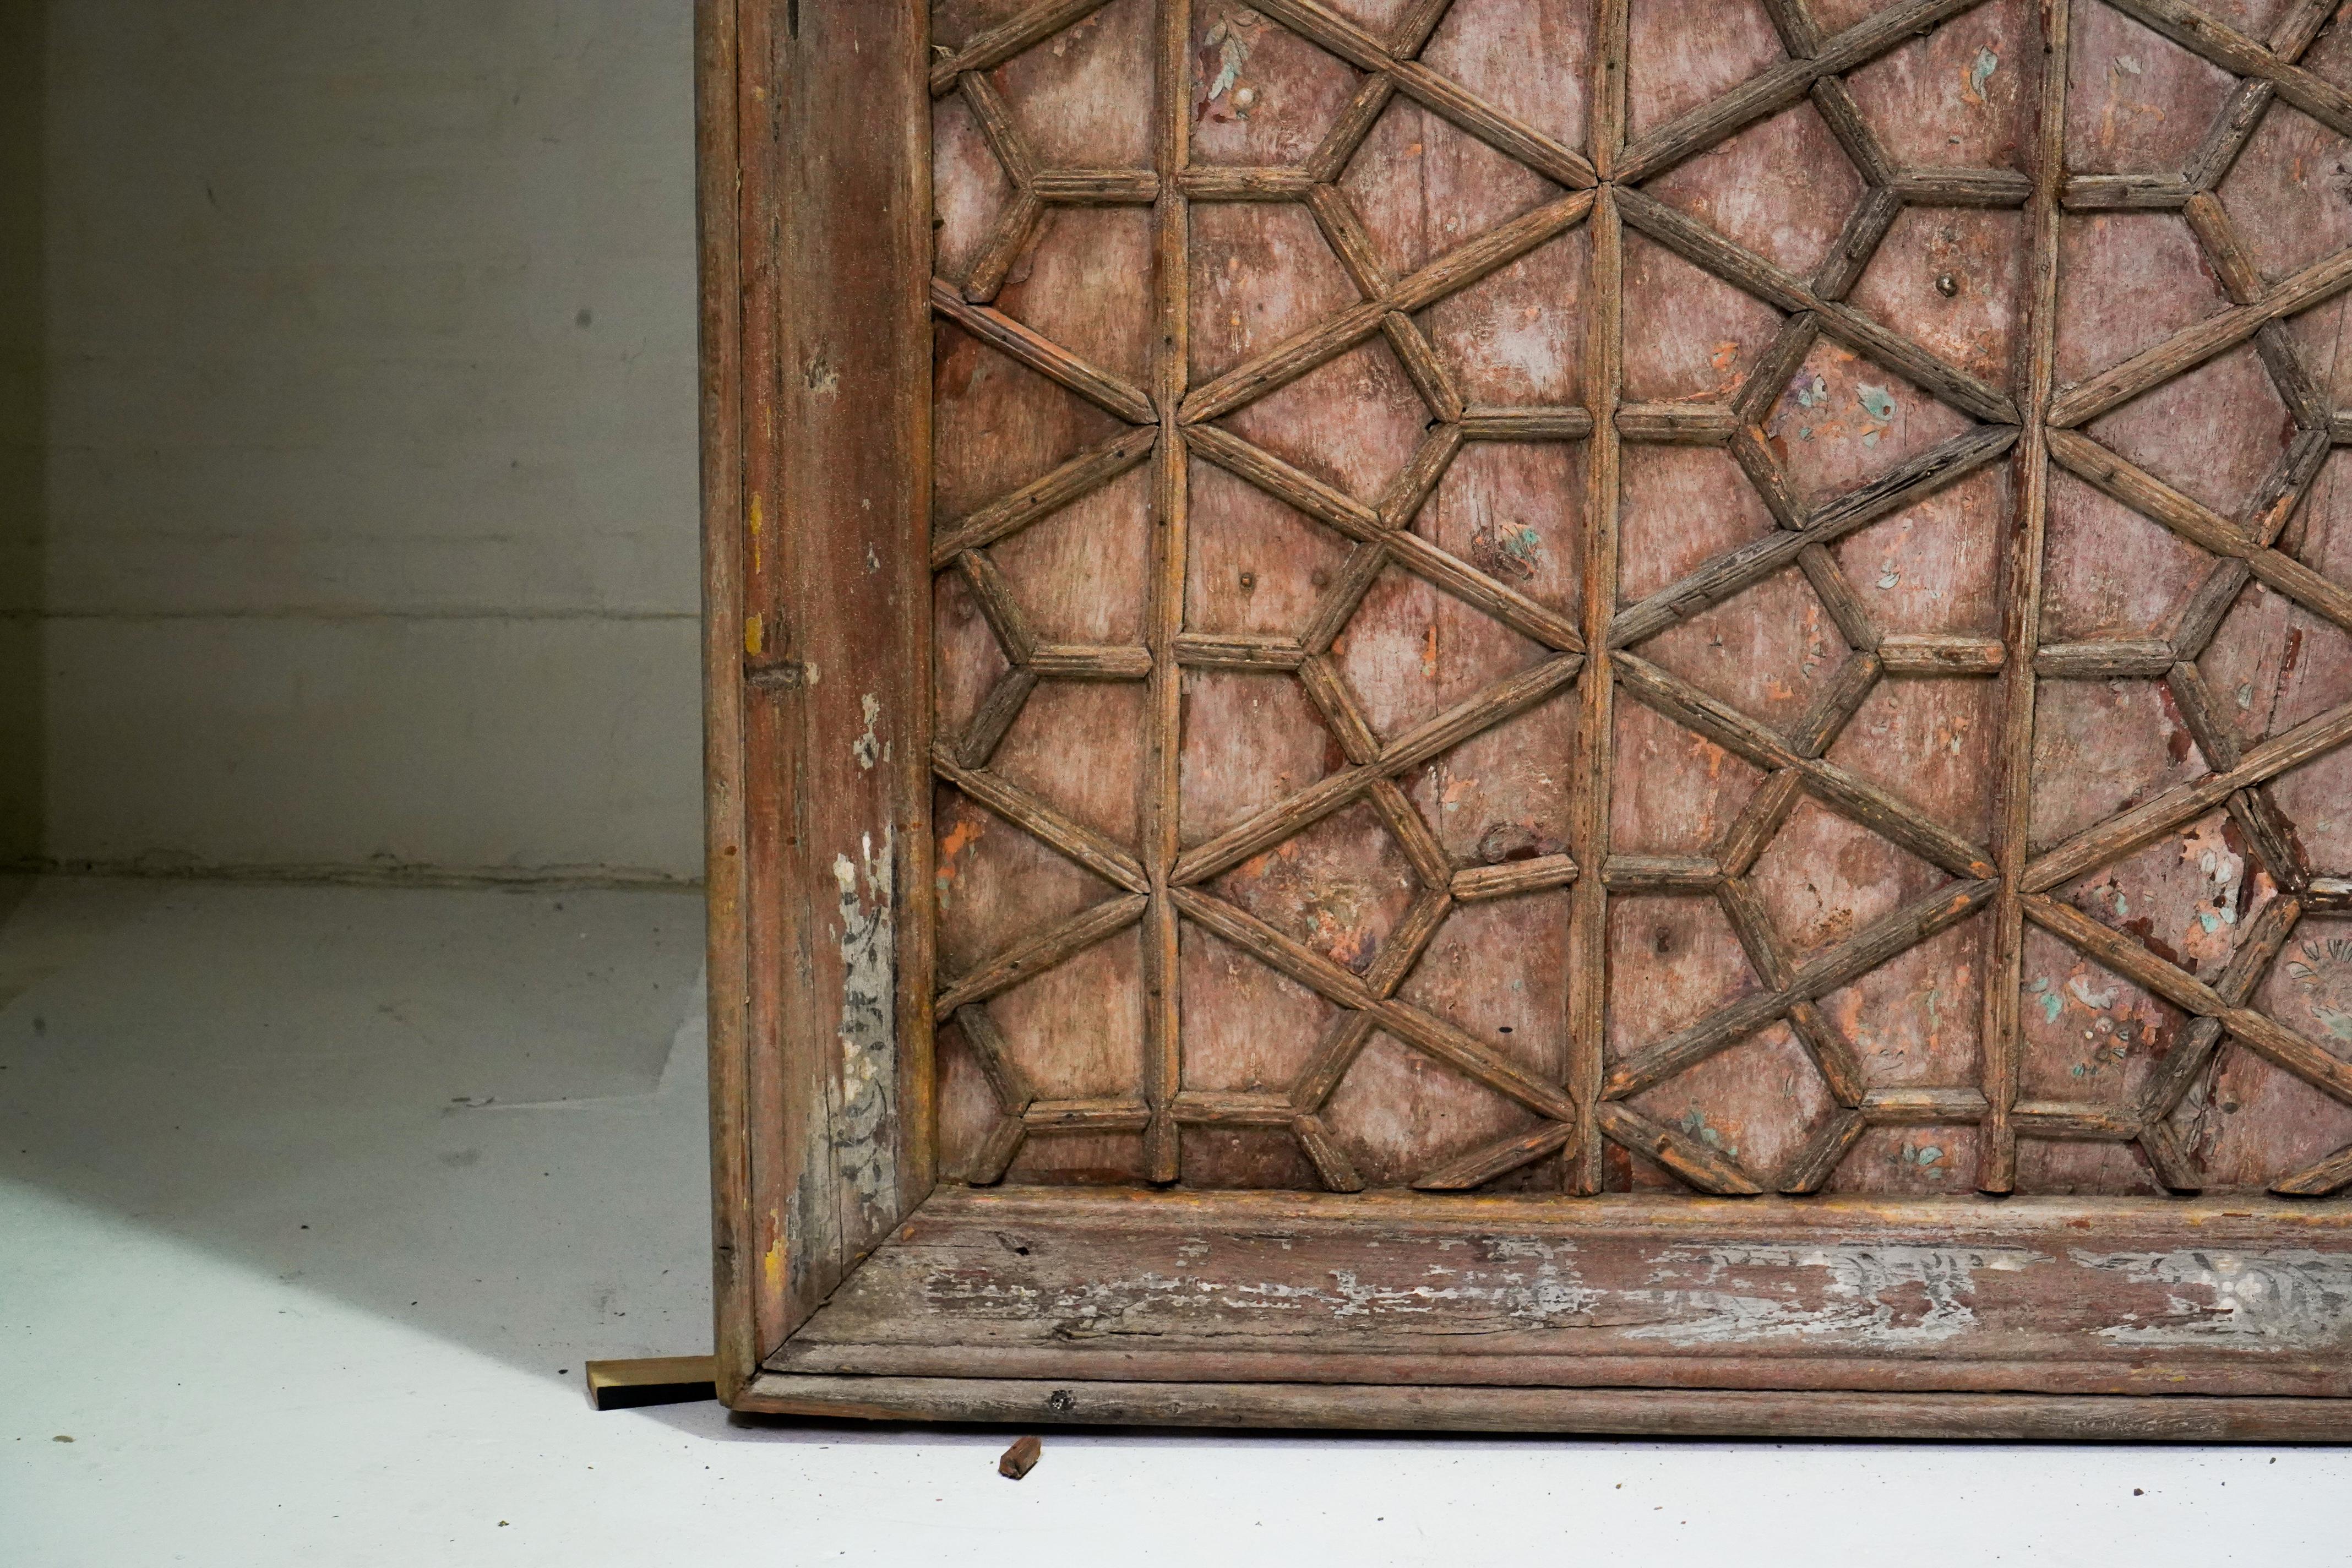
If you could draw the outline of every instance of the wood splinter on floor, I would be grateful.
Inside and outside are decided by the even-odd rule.
[[[600,1411],[715,1400],[715,1357],[706,1355],[588,1361],[585,1364],[586,1384],[594,1406]]]
[[[1000,1475],[1016,1481],[1024,1478],[1037,1463],[1042,1452],[1042,1440],[1034,1436],[1024,1436],[1016,1441],[1001,1455],[998,1466]]]

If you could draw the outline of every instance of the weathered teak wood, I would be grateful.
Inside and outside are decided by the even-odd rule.
[[[700,20],[717,1380],[738,1408],[887,1416],[1844,1435],[2281,1439],[2352,1436],[2352,364],[2336,359],[2352,285],[2352,25],[2309,0],[702,0]]]

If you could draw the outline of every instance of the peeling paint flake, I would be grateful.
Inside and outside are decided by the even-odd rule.
[[[2000,65],[1999,56],[1990,47],[1980,47],[1966,73],[1967,90],[1966,97],[1970,103],[1980,106],[1984,103],[1985,88]]]
[[[2166,1318],[2156,1321],[2128,1321],[2099,1329],[2100,1337],[2120,1343],[2159,1346],[2221,1345],[2265,1350],[2340,1350],[2352,1337],[2352,1254],[2294,1250],[2254,1253],[2189,1248],[2170,1252],[2098,1254],[2076,1248],[2070,1256],[2084,1267],[2122,1275],[2131,1282],[2168,1287]]]
[[[840,900],[838,949],[843,967],[841,1014],[836,1034],[841,1045],[841,1103],[832,1131],[842,1176],[862,1204],[882,1208],[898,1187],[895,1144],[890,1133],[898,1071],[894,1008],[896,977],[894,871],[895,832],[887,830],[878,857],[870,835],[860,837],[861,866],[845,854],[837,854],[833,866]]]
[[[1792,1337],[1838,1337],[1885,1348],[1930,1344],[1950,1340],[1978,1324],[1972,1300],[1978,1270],[2018,1271],[2043,1259],[2039,1254],[2017,1248],[1973,1248],[1840,1243],[1806,1246],[1722,1246],[1694,1252],[1677,1249],[1665,1257],[1701,1263],[1700,1288],[1636,1293],[1681,1309],[1676,1320],[1629,1330],[1630,1337],[1669,1340],[1680,1346]],[[1829,1275],[1819,1304],[1709,1288],[1734,1271],[1823,1269]],[[1671,1268],[1658,1276],[1662,1281],[1675,1277]]]
[[[1249,47],[1236,26],[1222,22],[1213,26],[1205,41],[1217,51],[1220,66],[1204,101],[1213,103],[1233,89],[1248,59]],[[1247,108],[1244,104],[1236,103],[1236,108]]]
[[[878,739],[877,725],[883,710],[875,694],[868,693],[862,697],[861,703],[864,724],[863,733],[853,742],[852,752],[861,770],[871,771],[877,763],[889,754],[888,745]]]
[[[1202,1310],[1288,1314],[1308,1311],[1362,1329],[1379,1329],[1401,1318],[1454,1320],[1467,1308],[1475,1317],[1499,1318],[1511,1327],[1545,1328],[1574,1326],[1601,1302],[1602,1293],[1583,1285],[1571,1268],[1546,1259],[1528,1269],[1488,1270],[1475,1268],[1431,1269],[1426,1281],[1405,1285],[1368,1282],[1356,1270],[1333,1269],[1327,1287],[1155,1270],[1048,1291],[1003,1284],[994,1272],[941,1268],[924,1280],[924,1295],[931,1306],[998,1319],[1047,1321],[1063,1339],[1167,1332],[1169,1313]],[[1186,1262],[1204,1262],[1201,1248],[1184,1248]]]

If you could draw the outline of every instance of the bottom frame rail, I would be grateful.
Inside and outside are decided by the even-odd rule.
[[[770,1372],[751,1378],[734,1405],[745,1413],[918,1421],[1515,1432],[1654,1436],[2288,1443],[2352,1441],[2352,1399],[2179,1395],[2075,1395],[1529,1388],[1351,1384],[1125,1383],[788,1374]]]

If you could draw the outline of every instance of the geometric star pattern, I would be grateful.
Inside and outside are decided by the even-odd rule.
[[[2316,868],[2274,787],[2284,774],[2338,751],[2352,735],[2352,703],[2340,702],[2247,745],[2201,665],[2231,614],[2263,590],[2326,626],[2352,629],[2352,593],[2301,559],[2309,501],[2336,441],[2352,436],[2329,393],[2311,373],[2294,324],[2352,284],[2352,250],[2341,249],[2279,277],[2259,266],[2232,201],[2264,226],[2311,221],[2308,198],[2284,212],[2237,195],[2241,161],[2275,122],[2307,116],[2339,134],[2352,130],[2352,96],[2299,64],[2333,25],[2334,5],[2298,3],[2278,7],[2263,40],[2167,0],[2114,0],[2113,9],[2234,79],[2179,170],[2075,177],[2064,193],[2071,212],[2180,213],[2227,306],[2057,393],[2047,415],[2049,454],[2067,472],[2194,548],[2184,574],[2195,585],[2158,634],[2042,643],[2034,662],[2040,680],[2153,682],[2207,772],[2077,832],[2025,865],[2019,879],[2026,918],[2111,973],[2189,1016],[2137,1091],[2118,1102],[2021,1101],[2020,1126],[2084,1141],[2136,1140],[2158,1182],[2173,1192],[2200,1191],[2207,1178],[2175,1115],[2197,1088],[2211,1084],[2224,1042],[2310,1087],[2318,1124],[2337,1120],[2316,1096],[2352,1105],[2352,1069],[2336,1054],[2252,1005],[2306,915],[2347,908],[2352,855]],[[2249,342],[2289,431],[2253,491],[2227,517],[2086,433],[2103,416],[2179,385]],[[2218,975],[2201,980],[2113,912],[2113,893],[2069,900],[2059,894],[2175,836],[2195,842],[2195,824],[2217,806],[2227,813],[2222,834],[2254,867],[2243,886],[2271,896],[2244,927]],[[2352,1183],[2352,1146],[2262,1174],[2279,1193],[2319,1196]]]
[[[2093,0],[2058,8],[2048,58],[2004,0],[1764,0],[1659,19],[1619,0],[1496,11],[1496,0],[1047,1],[936,15],[938,631],[940,1100],[963,1179],[1591,1191],[1662,1184],[1707,1193],[2205,1185],[2200,1148],[2231,1052],[2352,1106],[2352,1065],[2257,1004],[2307,914],[2352,907],[2352,867],[2315,868],[2279,783],[2352,740],[2352,701],[2250,741],[2233,730],[2200,662],[2250,595],[2352,630],[2352,593],[2309,562],[2308,503],[2351,422],[2306,367],[2293,325],[2352,287],[2352,248],[2266,272],[2231,210],[2229,177],[2275,102],[2352,133],[2352,99],[2305,63],[2331,8],[2294,0],[2260,43],[2170,0],[2116,0],[2113,9],[2235,81],[2182,172],[2063,173],[2070,50]],[[2057,385],[2065,213],[2179,214],[2227,300],[2149,345]],[[2292,427],[2252,493],[2223,511],[2099,423],[2251,343]],[[2183,542],[2201,575],[2164,625],[2042,636],[2059,474]],[[2035,804],[2065,690],[2160,689],[2202,771],[2041,838]],[[2217,973],[2131,923],[2116,868],[2216,815],[2251,864]],[[2040,1026],[2074,1016],[2037,962],[2043,936],[2095,968],[2067,979],[2122,1071],[2049,1089]],[[2032,142],[1978,167],[1916,132],[1952,95]],[[1983,614],[1924,620],[1901,588],[1976,551]],[[1706,381],[1674,385],[1652,353],[1708,310],[1726,321]],[[2351,1147],[2263,1179],[2306,1194],[2352,1183]],[[1969,1015],[1967,1051],[1895,1038],[1943,1007]],[[2137,1150],[2130,1173],[2042,1158],[2047,1145]],[[1495,46],[1561,52],[1549,98]],[[1712,63],[1671,58],[1677,26],[1727,39]],[[1557,1027],[1527,1023],[1531,987]]]

